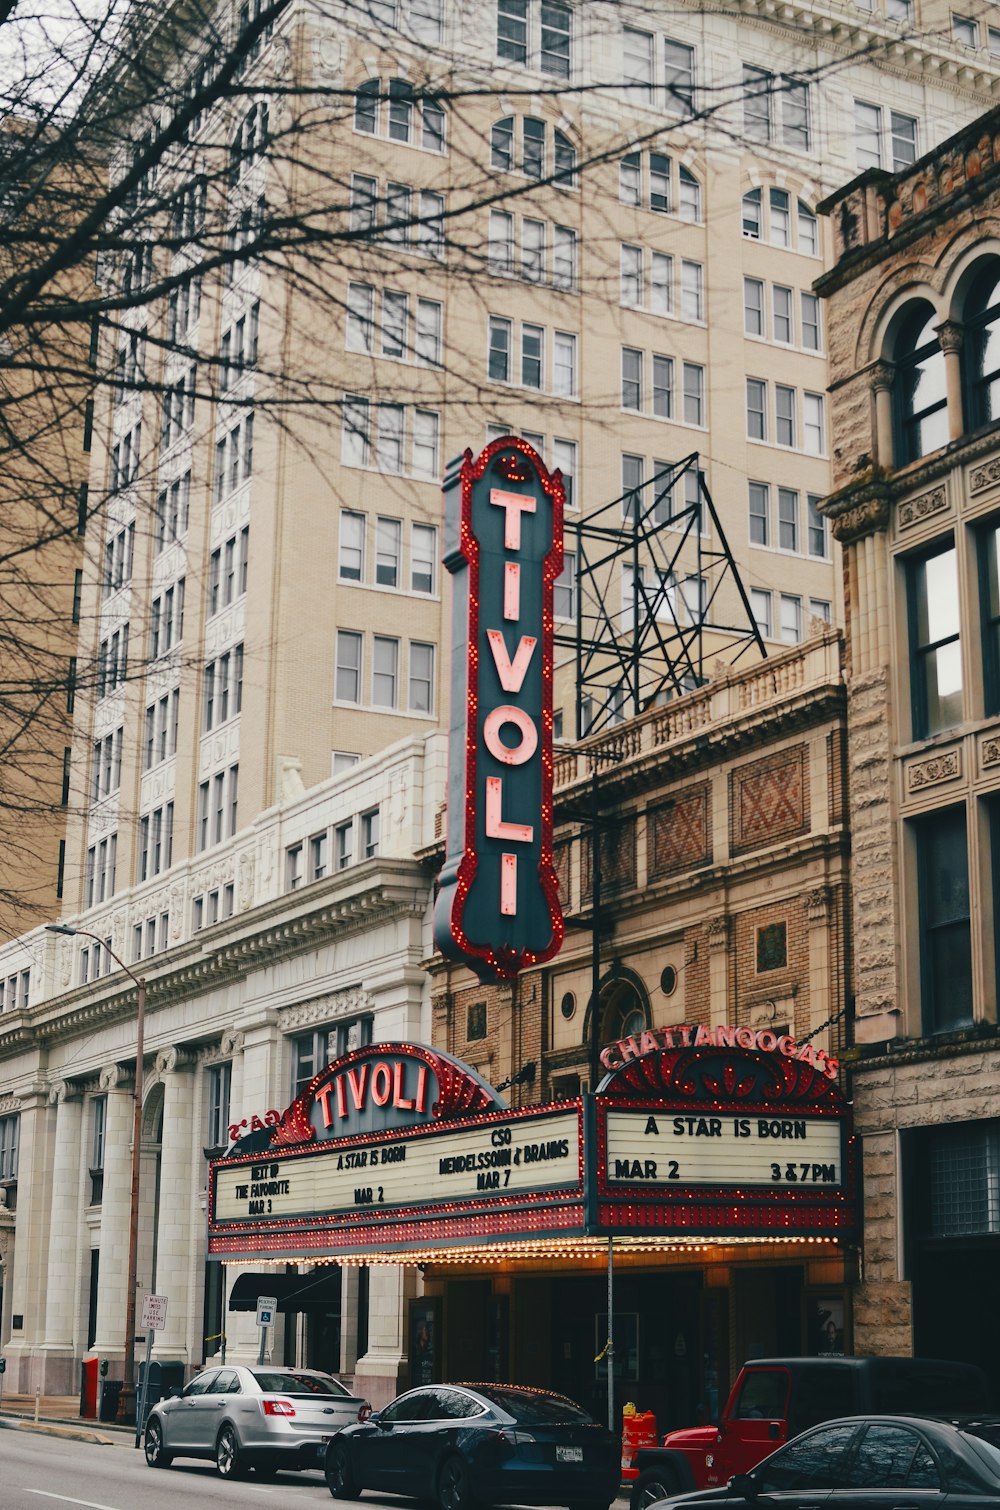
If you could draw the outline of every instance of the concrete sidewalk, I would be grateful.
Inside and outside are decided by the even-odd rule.
[[[78,1396],[36,1395],[4,1391],[0,1399],[0,1429],[28,1430],[106,1445],[130,1445],[134,1439],[134,1428],[80,1417]]]

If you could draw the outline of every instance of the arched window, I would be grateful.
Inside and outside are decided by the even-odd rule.
[[[576,150],[571,140],[559,129],[554,130],[554,150],[555,182],[575,187],[576,179]]]
[[[355,97],[355,114],[354,121],[355,129],[366,134],[377,134],[380,86],[378,78],[366,80],[357,90]]]
[[[601,1008],[601,1036],[604,1043],[613,1042],[626,1037],[639,1035],[648,1025],[648,1010],[639,991],[633,982],[627,979],[620,979],[606,985],[602,991]]]
[[[1000,259],[990,259],[973,281],[964,309],[965,333],[964,349],[966,376],[966,423],[971,430],[1000,418]]]
[[[894,344],[895,378],[894,385],[897,465],[919,459],[948,442],[947,393],[945,360],[935,328],[938,321],[938,314],[927,301],[917,301],[906,314]]]
[[[514,117],[505,117],[494,123],[491,133],[491,167],[505,171],[512,171],[514,162]]]
[[[742,205],[742,228],[743,236],[749,239],[760,240],[762,236],[762,193],[759,187],[749,191],[743,196]]]
[[[701,220],[701,187],[697,179],[685,166],[681,165],[679,169],[679,212],[682,219],[696,223]]]

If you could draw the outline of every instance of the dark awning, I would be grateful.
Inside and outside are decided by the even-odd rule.
[[[255,1273],[242,1273],[235,1280],[229,1295],[228,1310],[235,1312],[256,1312],[258,1298],[262,1296],[277,1297],[277,1312],[285,1314],[304,1311],[317,1310],[340,1312],[341,1294],[341,1271],[338,1265],[330,1265],[307,1274],[275,1272],[267,1274]]]

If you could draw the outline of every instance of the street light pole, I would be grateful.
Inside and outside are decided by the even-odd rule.
[[[124,1351],[123,1384],[119,1400],[118,1421],[127,1422],[135,1419],[135,1357],[139,1198],[141,1175],[141,1133],[146,985],[145,977],[136,975],[100,936],[86,929],[59,924],[45,925],[49,932],[69,936],[86,936],[99,943],[136,986],[136,1063],[134,1079],[129,1232]],[[133,1446],[139,1446],[138,1437]]]

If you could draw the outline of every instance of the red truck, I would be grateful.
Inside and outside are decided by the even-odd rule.
[[[681,1429],[666,1434],[661,1447],[640,1449],[637,1455],[638,1476],[632,1488],[630,1510],[643,1510],[655,1501],[688,1490],[725,1486],[734,1474],[747,1472],[787,1440],[825,1420],[852,1414],[952,1414],[992,1410],[986,1375],[974,1365],[938,1360],[903,1357],[819,1357],[752,1360],[742,1367],[717,1425]]]

